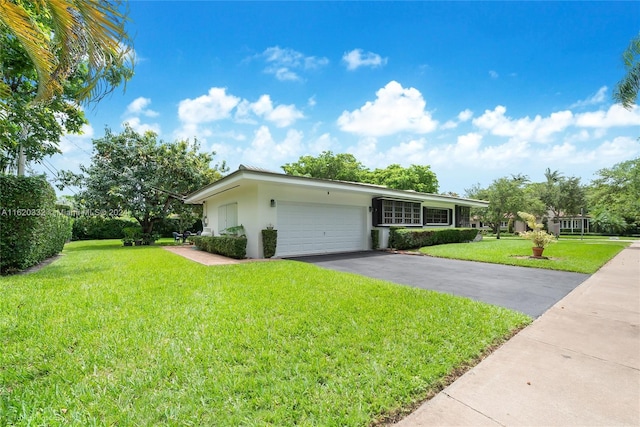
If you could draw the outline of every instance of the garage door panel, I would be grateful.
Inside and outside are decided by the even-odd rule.
[[[281,202],[278,206],[278,233],[277,256],[286,256],[361,250],[365,249],[366,221],[365,208],[352,206],[308,204],[301,204]]]

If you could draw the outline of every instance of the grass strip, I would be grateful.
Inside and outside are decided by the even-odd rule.
[[[438,257],[519,266],[592,274],[631,243],[627,241],[598,239],[580,240],[562,238],[546,247],[542,255],[548,259],[531,259],[532,250],[530,241],[515,237],[504,237],[498,240],[494,238],[484,238],[481,242],[440,245],[421,248],[420,252],[427,255]]]

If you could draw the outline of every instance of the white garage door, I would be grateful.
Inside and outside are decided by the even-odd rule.
[[[276,256],[287,256],[351,251],[366,250],[365,208],[360,207],[337,205],[305,204],[278,202],[277,211],[278,234]]]

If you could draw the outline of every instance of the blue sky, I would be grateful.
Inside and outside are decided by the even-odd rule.
[[[522,173],[540,182],[547,167],[589,183],[598,169],[640,156],[640,107],[628,112],[611,102],[612,89],[625,73],[620,55],[640,29],[640,4],[636,2],[181,2],[131,1],[129,33],[133,35],[137,66],[124,94],[120,89],[86,112],[90,123],[82,136],[67,136],[60,145],[64,153],[48,160],[51,168],[76,170],[78,164],[90,164],[91,139],[103,136],[105,125],[118,132],[126,121],[137,130],[155,130],[164,141],[197,137],[205,151],[216,151],[215,162],[226,161],[233,171],[242,163],[278,171],[283,164],[327,150],[351,153],[369,168],[384,167],[392,163],[430,165],[438,178],[441,190],[462,193],[476,183],[486,186],[495,178]]]

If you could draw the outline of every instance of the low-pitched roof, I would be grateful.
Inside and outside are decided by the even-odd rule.
[[[489,202],[459,197],[418,192],[411,190],[398,190],[379,185],[365,183],[335,180],[289,175],[264,169],[240,165],[238,170],[207,186],[188,195],[184,202],[188,204],[200,204],[206,199],[220,193],[228,191],[239,186],[243,180],[262,182],[271,182],[304,186],[314,188],[320,188],[337,191],[350,191],[367,194],[373,197],[384,197],[417,201],[446,201],[456,203],[460,205],[476,207],[487,207]]]

